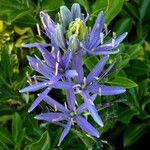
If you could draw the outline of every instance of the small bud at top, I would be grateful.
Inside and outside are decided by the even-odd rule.
[[[67,33],[67,37],[68,39],[71,35],[75,34],[77,38],[81,41],[84,40],[86,31],[86,27],[82,20],[80,18],[76,18],[74,22],[73,20],[69,25],[69,27]]]

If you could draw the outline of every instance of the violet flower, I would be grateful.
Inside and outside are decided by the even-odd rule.
[[[49,104],[49,105],[55,109],[55,111],[53,112],[43,113],[35,116],[35,119],[46,121],[52,123],[63,126],[64,128],[64,129],[60,137],[58,145],[59,146],[69,132],[70,130],[72,125],[77,124],[82,130],[90,135],[94,136],[98,138],[100,136],[98,131],[85,119],[81,116],[80,105],[77,109],[75,105],[75,96],[73,90],[74,89],[71,89],[67,90],[67,107],[64,107],[64,106],[53,99],[47,95],[44,99],[45,102]]]
[[[100,117],[97,112],[96,108],[93,102],[90,98],[90,94],[101,95],[106,96],[111,95],[115,95],[123,93],[126,91],[125,89],[121,87],[115,86],[102,85],[98,83],[101,80],[110,72],[113,67],[115,63],[115,60],[105,72],[103,72],[104,68],[105,65],[109,57],[110,56],[103,56],[100,61],[96,64],[92,71],[89,73],[87,77],[84,77],[84,73],[82,64],[82,60],[81,53],[78,53],[74,55],[73,60],[73,69],[77,70],[78,76],[74,77],[76,78],[76,84],[74,84],[79,86],[76,86],[76,93],[78,93],[83,97],[84,101],[85,104],[83,105],[84,109],[82,107],[83,111],[86,107],[88,109],[91,115],[97,124],[98,124],[102,127],[103,127],[103,123]],[[101,77],[100,75],[101,73]]]
[[[97,95],[107,96],[112,95],[117,95],[125,92],[125,89],[122,87],[99,84],[100,81],[109,74],[113,67],[116,62],[115,60],[106,70],[104,68],[106,64],[110,54],[115,54],[119,52],[119,50],[115,50],[122,41],[123,41],[127,34],[127,32],[117,37],[113,37],[112,40],[105,41],[105,37],[108,34],[104,34],[104,23],[103,12],[100,12],[91,31],[89,29],[86,25],[87,17],[85,18],[81,11],[79,4],[74,3],[70,11],[66,6],[61,6],[59,15],[60,23],[56,24],[49,16],[49,15],[43,12],[40,12],[40,16],[46,35],[49,39],[48,44],[36,43],[24,44],[23,46],[28,48],[35,47],[39,50],[43,58],[41,59],[36,56],[36,58],[28,56],[28,60],[30,65],[32,69],[39,73],[41,75],[34,76],[35,82],[19,91],[24,92],[42,91],[34,101],[29,109],[29,113],[36,107],[37,107],[42,100],[49,104],[49,105],[55,109],[55,111],[47,113],[37,115],[35,118],[39,120],[44,120],[56,124],[60,125],[64,127],[64,131],[63,131],[59,141],[59,145],[63,140],[68,133],[71,127],[74,123],[78,125],[84,131],[90,135],[97,137],[99,137],[98,131],[88,122],[81,115],[84,111],[88,110],[90,114],[93,118],[96,123],[102,127],[105,126],[103,122],[97,111],[94,101]],[[84,73],[82,62],[83,55],[89,56],[92,55],[102,55],[100,60],[85,78]],[[66,93],[67,107],[65,107],[59,103],[55,100],[48,96],[49,93],[52,88],[61,89],[65,89]],[[74,104],[77,103],[76,97],[77,93],[81,95],[83,99],[83,103],[78,107]],[[51,51],[48,50],[49,47]]]
[[[91,31],[89,32],[87,31],[85,36],[85,40],[83,41],[81,45],[83,53],[83,54],[94,55],[104,55],[115,54],[119,52],[119,50],[113,50],[117,48],[120,43],[124,40],[127,35],[127,33],[125,33],[117,37],[114,37],[110,40],[106,42],[104,42],[105,38],[106,37],[108,33],[104,34],[104,17],[103,12],[100,12]]]
[[[78,75],[75,69],[69,69],[69,66],[70,60],[72,56],[72,52],[68,50],[63,56],[60,53],[60,51],[57,51],[56,56],[55,53],[50,52],[40,44],[28,44],[24,46],[28,47],[37,46],[42,55],[44,59],[45,60],[42,60],[38,58],[37,59],[30,56],[27,57],[30,65],[32,69],[33,69],[39,73],[41,74],[41,76],[37,76],[36,79],[36,83],[26,87],[20,90],[20,92],[31,92],[39,90],[44,88],[44,91],[40,94],[30,107],[29,112],[33,110],[42,100],[49,92],[52,88],[63,89],[67,89],[73,86],[74,85],[69,82],[63,81],[63,82],[58,80],[60,80],[63,78],[70,78]]]

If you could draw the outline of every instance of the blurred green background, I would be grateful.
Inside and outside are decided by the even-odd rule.
[[[147,150],[148,148],[150,136],[150,34],[150,0],[0,0],[0,150],[73,150],[95,150],[99,149],[106,150]],[[35,114],[34,113],[41,112],[44,106],[44,104],[37,108],[35,112],[30,114],[27,111],[29,107],[36,95],[36,93],[30,94],[20,94],[18,90],[27,85],[27,78],[33,73],[29,67],[26,57],[28,55],[39,55],[37,50],[33,48],[29,50],[21,47],[21,43],[42,42],[46,42],[44,38],[43,32],[41,37],[37,31],[37,26],[38,24],[43,31],[41,24],[39,17],[39,12],[43,10],[49,14],[53,20],[58,21],[57,13],[61,5],[66,5],[69,9],[74,2],[80,3],[83,12],[90,14],[88,25],[92,26],[97,15],[100,11],[104,11],[106,25],[111,32],[114,32],[118,35],[128,31],[128,35],[124,42],[119,47],[121,52],[118,54],[111,57],[110,61],[117,57],[118,63],[113,73],[102,82],[114,85],[119,85],[127,88],[127,92],[121,96],[101,97],[97,97],[97,103],[109,102],[109,106],[103,108],[99,111],[105,123],[104,129],[97,127],[101,134],[101,139],[96,142],[91,138],[80,132],[73,129],[66,138],[60,147],[56,147],[62,130],[62,128],[55,125],[41,125],[33,118]],[[84,64],[87,71],[91,70],[98,60],[98,57],[91,57],[84,60]],[[53,91],[53,95],[58,98],[57,91]],[[113,101],[116,99],[121,99],[121,101]],[[88,119],[92,122],[91,118]]]

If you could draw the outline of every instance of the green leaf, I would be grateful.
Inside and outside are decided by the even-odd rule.
[[[62,5],[64,5],[64,1],[62,0],[42,0],[41,4],[42,10],[49,11],[53,11],[57,9],[60,9],[58,8]]]
[[[83,62],[83,63],[87,68],[89,71],[92,70],[96,63],[98,63],[99,59],[95,56],[91,56],[93,57],[86,57]]]
[[[22,131],[22,121],[20,115],[17,113],[15,113],[13,117],[12,124],[12,135],[15,142],[16,143],[18,143],[20,140],[20,135]]]
[[[129,47],[127,46],[128,55],[130,56],[130,59],[132,59],[136,58],[143,49],[141,45],[142,44],[135,44],[131,45]]]
[[[138,96],[140,100],[146,93],[148,89],[148,80],[146,79],[140,83],[139,85],[139,89]]]
[[[116,76],[115,79],[112,80],[107,82],[108,83],[112,85],[123,86],[121,87],[128,88],[132,88],[137,86],[137,84],[131,80],[125,77],[122,77]]]
[[[14,144],[13,141],[13,139],[11,135],[4,127],[0,126],[0,141],[1,141],[6,144],[10,144],[10,145]]]
[[[33,143],[29,146],[29,150],[49,150],[50,148],[50,138],[48,132],[49,131],[45,131],[41,136],[41,138],[37,141]]]
[[[128,17],[126,17],[121,19],[117,22],[116,23],[114,27],[113,31],[115,31],[118,35],[124,33],[125,32],[129,32],[132,26],[132,19]]]
[[[118,118],[118,120],[125,124],[129,124],[131,119],[134,118],[132,117],[140,113],[138,113],[138,112],[132,109],[128,109],[124,111],[122,111],[120,112]]]
[[[138,76],[150,73],[150,67],[147,63],[142,60],[132,60],[134,61],[130,61],[130,65],[126,70],[126,71],[128,74]]]
[[[76,136],[80,138],[87,148],[90,149],[92,148],[94,143],[96,142],[94,138],[90,136],[87,136],[85,133],[77,131],[78,130],[72,129],[71,130]]]
[[[136,17],[134,18],[139,19],[139,14],[138,10],[136,6],[130,3],[126,3],[125,6],[126,6],[127,14],[131,16],[132,18]]]
[[[78,3],[84,7],[87,13],[90,13],[89,9],[89,5],[88,0],[77,0],[77,4]]]
[[[123,6],[124,0],[109,0],[107,8],[105,12],[104,11],[105,18],[105,22],[108,24],[114,19],[121,10],[122,6]]]
[[[145,127],[145,125],[144,124],[140,124],[138,125],[130,125],[125,131],[123,138],[123,143],[124,147],[126,147],[136,142],[145,132],[144,133]]]
[[[142,20],[147,13],[149,8],[150,8],[150,1],[148,0],[144,0],[140,1],[139,7],[140,6],[139,10],[140,14],[140,19]]]
[[[8,148],[1,140],[0,143],[0,150],[8,150]]]

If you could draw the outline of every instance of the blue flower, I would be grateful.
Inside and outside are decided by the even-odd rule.
[[[91,115],[95,121],[96,122],[102,127],[103,127],[103,123],[100,117],[97,112],[96,108],[93,102],[90,98],[90,94],[101,95],[107,96],[110,95],[115,95],[123,93],[126,91],[125,89],[121,87],[115,86],[102,85],[98,83],[101,80],[110,72],[113,67],[115,63],[115,61],[111,64],[105,72],[104,71],[104,67],[109,57],[107,54],[107,56],[103,56],[101,59],[95,66],[91,71],[85,79],[84,74],[82,63],[82,56],[80,52],[78,52],[73,56],[72,65],[73,69],[77,70],[78,76],[74,77],[76,78],[76,84],[74,84],[79,86],[76,86],[76,93],[78,93],[83,97],[85,105],[83,106],[86,107],[88,109]]]
[[[64,24],[62,25],[66,28],[68,28],[70,23],[73,21],[74,21],[78,18],[79,18],[85,23],[87,21],[88,17],[88,14],[86,18],[85,19],[84,14],[81,13],[81,9],[79,4],[78,3],[74,3],[71,8],[71,12],[66,6],[61,6],[60,8],[59,17],[61,24]]]
[[[77,124],[82,130],[90,135],[94,136],[98,138],[100,136],[98,131],[80,114],[84,112],[80,109],[84,110],[80,107],[84,107],[82,105],[77,108],[76,109],[75,102],[75,97],[74,92],[72,88],[71,88],[67,90],[67,107],[64,107],[64,106],[53,99],[51,97],[47,96],[44,98],[44,101],[52,107],[53,107],[55,111],[46,113],[43,113],[35,116],[35,119],[41,120],[56,124],[64,127],[64,129],[60,137],[58,145],[59,146],[69,132],[71,128],[72,125]]]
[[[124,40],[127,35],[127,33],[125,33],[117,37],[113,37],[112,39],[107,42],[104,43],[105,38],[107,35],[107,34],[105,35],[103,31],[104,29],[104,19],[103,12],[100,12],[91,31],[92,32],[87,32],[84,40],[81,45],[83,53],[83,54],[94,55],[102,55],[115,54],[119,52],[119,50],[113,50],[117,48],[120,43]]]
[[[42,55],[44,60],[39,59],[38,57],[36,58],[29,56],[27,57],[30,65],[33,70],[37,71],[40,75],[41,76],[33,77],[37,79],[36,80],[35,84],[33,84],[22,89],[20,92],[31,92],[36,91],[41,89],[45,89],[44,90],[33,103],[29,110],[29,112],[33,110],[42,100],[49,92],[52,88],[63,89],[67,89],[73,86],[74,85],[69,82],[63,81],[60,80],[63,78],[71,78],[78,75],[75,69],[69,69],[69,64],[72,57],[72,52],[68,50],[64,55],[61,55],[60,51],[57,51],[57,53],[49,52],[43,45],[39,44],[26,44],[25,47],[34,47],[34,46],[38,47],[38,48]]]

